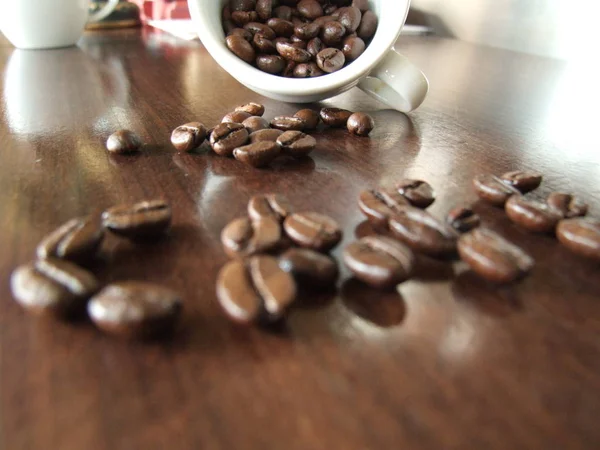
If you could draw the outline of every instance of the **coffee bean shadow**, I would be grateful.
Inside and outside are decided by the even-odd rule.
[[[485,314],[496,317],[507,317],[524,309],[522,301],[517,292],[518,285],[499,285],[488,282],[477,275],[473,272],[468,270],[458,275],[451,286],[451,291],[454,298],[457,302],[469,305]]]
[[[240,162],[231,157],[226,157],[213,154],[208,154],[206,157],[214,174],[221,176],[234,177],[246,177],[249,175],[259,175],[272,174],[280,172],[291,172],[303,174],[307,174],[313,172],[316,167],[315,161],[309,156],[300,158],[294,158],[286,155],[278,157],[268,166],[261,168],[255,168]]]
[[[298,293],[296,304],[296,308],[307,310],[317,310],[329,306],[335,299],[338,293],[336,288],[332,288],[324,290],[320,290],[305,288],[301,287]]]
[[[273,161],[270,165],[270,169],[271,169],[277,172],[286,172],[309,173],[314,171],[316,167],[315,161],[309,156],[304,156],[300,158],[296,158],[288,156],[282,156]]]
[[[415,254],[415,264],[412,278],[424,281],[440,281],[453,279],[455,275],[452,259],[436,259],[420,254]]]
[[[168,149],[163,145],[153,144],[145,144],[139,151],[121,154],[116,154],[108,152],[108,159],[110,164],[116,167],[132,164],[141,159],[145,159],[149,157],[154,157],[163,156],[166,151],[174,150],[172,148]]]
[[[370,287],[355,278],[350,278],[344,282],[341,288],[341,300],[345,307],[364,320],[382,328],[389,328],[401,325],[405,319],[407,311],[406,305],[404,300],[400,293],[395,290],[378,290]]]

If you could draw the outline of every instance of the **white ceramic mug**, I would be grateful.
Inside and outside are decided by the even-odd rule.
[[[119,0],[108,0],[105,6],[93,14],[89,14],[89,0],[12,0],[3,2],[0,11],[0,29],[14,46],[23,49],[41,49],[65,47],[75,45],[82,34],[87,21],[97,21],[101,20],[110,14],[118,4]]]
[[[230,52],[225,44],[225,38],[221,23],[221,10],[227,0],[188,0],[191,15],[200,39],[213,58],[228,72],[241,83],[261,95],[283,101],[304,103],[317,101],[337,95],[357,85],[363,90],[391,107],[403,112],[408,112],[418,107],[424,101],[429,85],[427,79],[423,73],[406,58],[394,50],[393,46],[399,36],[406,19],[411,0],[371,0],[369,4],[378,17],[379,21],[377,32],[367,49],[358,59],[339,71],[320,77],[304,79],[286,78],[265,73],[249,65]]]

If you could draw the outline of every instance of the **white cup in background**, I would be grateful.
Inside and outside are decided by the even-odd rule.
[[[0,29],[14,46],[23,49],[41,49],[65,47],[75,45],[82,34],[87,22],[101,20],[110,14],[118,4],[119,0],[108,0],[105,6],[93,14],[89,14],[89,0],[4,0],[0,9]]]
[[[286,78],[265,73],[249,65],[230,52],[226,46],[224,33],[222,29],[221,12],[226,0],[188,0],[191,15],[200,39],[213,58],[230,74],[247,87],[261,95],[281,101],[305,103],[317,101],[337,95],[357,85],[361,89],[393,108],[403,112],[408,112],[418,107],[424,100],[429,87],[427,79],[423,73],[407,59],[392,48],[398,38],[406,19],[411,0],[374,0],[370,3],[379,20],[377,32],[367,49],[358,59],[339,71],[316,78],[300,79]]]

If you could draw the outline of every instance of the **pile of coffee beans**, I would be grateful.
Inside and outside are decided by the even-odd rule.
[[[338,245],[342,237],[342,230],[334,219],[317,212],[295,212],[286,198],[276,194],[262,194],[251,197],[247,209],[247,215],[233,220],[221,231],[221,241],[225,252],[232,260],[221,269],[217,278],[217,297],[224,312],[234,322],[246,324],[267,324],[280,321],[296,301],[301,288],[329,289],[334,287],[339,275],[337,262],[328,253]]]
[[[230,0],[222,9],[222,23],[228,49],[244,61],[267,73],[289,77],[302,78],[317,77],[338,71],[361,56],[370,43],[377,30],[378,19],[366,0],[286,0]]]
[[[26,310],[38,315],[66,319],[77,317],[86,313],[95,325],[108,334],[133,338],[153,338],[171,333],[181,312],[182,302],[177,293],[165,287],[148,282],[130,281],[109,284],[102,289],[97,277],[82,266],[89,266],[98,255],[107,230],[115,234],[135,241],[155,239],[167,232],[171,222],[171,209],[168,203],[161,199],[116,206],[107,210],[100,217],[86,217],[72,219],[42,239],[36,250],[37,259],[33,262],[16,268],[11,276],[11,288],[14,299]]]
[[[299,158],[309,155],[317,146],[316,139],[306,133],[316,130],[320,123],[330,127],[346,127],[353,134],[359,136],[368,136],[374,127],[374,121],[368,114],[335,108],[323,108],[318,112],[311,109],[303,109],[290,116],[278,116],[269,121],[263,118],[265,107],[255,102],[236,107],[234,111],[227,113],[219,124],[210,130],[201,123],[193,122],[182,125],[174,129],[171,136],[172,145],[179,151],[192,151],[198,148],[208,139],[211,148],[217,155],[232,157],[255,168],[266,167],[278,157],[284,155]]]
[[[532,232],[554,234],[563,245],[574,252],[591,259],[600,260],[600,220],[585,217],[588,211],[588,205],[581,199],[572,194],[559,192],[553,192],[542,202],[523,195],[536,189],[542,183],[542,175],[536,172],[528,171],[511,171],[499,177],[491,175],[481,175],[474,178],[473,187],[480,198],[485,201],[497,206],[503,206],[508,218],[517,225]]]

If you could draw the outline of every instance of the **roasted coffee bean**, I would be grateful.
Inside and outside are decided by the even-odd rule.
[[[356,31],[361,23],[362,15],[360,9],[351,6],[341,8],[336,11],[338,20],[346,29],[348,34]]]
[[[232,22],[236,24],[239,27],[243,27],[250,23],[255,23],[258,19],[258,14],[254,11],[248,11],[250,12],[242,11],[234,11],[232,14]]]
[[[523,193],[529,192],[537,188],[541,183],[542,179],[542,175],[536,172],[530,171],[524,171],[518,170],[505,173],[500,178],[501,180],[517,189],[518,190]]]
[[[304,40],[300,38],[295,35],[293,35],[290,39],[291,44],[295,47],[301,49],[306,50],[307,46],[307,41]]]
[[[230,20],[231,18],[231,9],[229,5],[228,4],[224,6],[222,10],[222,19],[223,21]]]
[[[172,333],[182,310],[182,302],[178,293],[172,290],[153,283],[134,281],[128,281],[108,285],[97,294],[91,298],[88,304],[88,314],[90,318],[97,327],[108,334],[124,338],[147,339],[166,335]]]
[[[264,24],[257,22],[251,22],[244,25],[244,29],[250,31],[253,35],[257,34],[261,34],[267,39],[272,40],[277,37],[275,31],[268,26]]]
[[[500,178],[486,174],[477,176],[473,180],[473,186],[478,196],[483,200],[496,206],[503,206],[511,195],[521,195],[521,192],[504,182]]]
[[[250,103],[238,106],[235,109],[235,111],[242,111],[247,113],[251,115],[252,116],[258,116],[262,117],[265,111],[265,107],[261,104],[250,102]]]
[[[262,220],[251,220],[245,216],[234,220],[227,225],[221,232],[221,240],[225,253],[231,258],[243,258],[253,254],[271,252],[279,250],[285,245],[284,241],[282,237],[281,227],[278,221],[265,218]]]
[[[235,24],[234,24],[232,20],[226,20],[224,21],[223,22],[223,30],[226,36],[230,35],[234,29],[238,28],[239,27]]]
[[[315,138],[300,131],[287,131],[277,138],[277,142],[280,146],[284,154],[287,154],[296,157],[306,156],[314,150],[316,146],[316,142]]]
[[[383,229],[388,227],[388,220],[403,208],[410,206],[408,200],[401,195],[394,189],[378,188],[380,189],[368,190],[361,192],[358,202],[360,210],[375,227]]]
[[[232,261],[225,265],[218,274],[217,281],[217,298],[226,315],[232,320],[242,324],[275,322],[283,318],[296,298],[296,285],[292,276],[280,268],[276,259],[271,256],[252,256],[247,262],[241,261]]]
[[[171,135],[171,144],[179,151],[190,151],[199,147],[205,140],[207,136],[207,131],[204,125],[198,122],[192,122],[180,126],[174,129]]]
[[[521,249],[491,230],[478,228],[461,236],[457,246],[461,259],[466,262],[475,273],[488,280],[497,283],[508,283],[516,281],[522,278],[530,272],[534,265],[534,260]]]
[[[251,44],[242,37],[238,35],[229,35],[226,39],[226,44],[230,51],[232,52],[241,59],[250,64],[254,62],[256,55],[255,51]]]
[[[318,125],[320,120],[319,113],[313,110],[309,109],[302,109],[294,114],[294,116],[304,121],[305,125],[305,130],[309,131],[316,129]]]
[[[251,11],[255,9],[256,5],[256,0],[229,0],[229,7],[232,12],[235,11]]]
[[[462,206],[451,209],[446,218],[446,223],[460,233],[464,233],[478,227],[481,221],[479,216],[470,207]]]
[[[580,218],[565,219],[559,222],[556,232],[559,241],[566,247],[573,252],[588,258],[600,261],[600,220],[591,218]]]
[[[314,20],[313,23],[317,24],[318,26],[322,28],[325,24],[329,22],[333,22],[337,21],[336,18],[330,15],[324,15],[326,16],[322,16]]]
[[[258,130],[249,135],[249,142],[251,143],[269,141],[275,142],[280,135],[283,134],[283,131],[275,129],[266,129],[262,130]]]
[[[320,112],[320,117],[323,122],[327,125],[333,127],[343,127],[347,126],[348,119],[352,116],[353,112],[344,109],[336,108],[322,108]]]
[[[27,310],[39,315],[45,315],[62,318],[67,318],[82,311],[85,307],[85,302],[99,287],[98,281],[92,274],[70,262],[52,258],[39,260],[34,264],[24,265],[16,268],[12,274],[10,280],[12,295],[19,304]]]
[[[234,148],[247,144],[248,138],[248,132],[242,124],[237,123],[221,123],[220,125],[216,126],[210,136],[210,143],[213,150],[218,154],[222,156],[232,156]]]
[[[277,3],[277,0],[257,0],[255,9],[259,17],[262,21],[267,22],[272,15],[273,11],[274,3]]]
[[[348,118],[347,123],[347,127],[350,133],[359,136],[364,137],[368,136],[374,127],[374,122],[373,118],[369,114],[358,112],[353,114]]]
[[[327,14],[328,16],[335,13],[339,7],[337,5],[331,4],[327,4],[323,6],[324,14]]]
[[[412,274],[414,263],[414,255],[409,248],[393,239],[383,236],[367,236],[349,245],[344,249],[343,256],[344,262],[356,278],[373,287],[384,289],[393,287],[409,278]]]
[[[297,64],[293,61],[288,61],[287,64],[286,64],[282,74],[285,77],[293,77],[293,72],[296,65]]]
[[[294,77],[299,78],[307,78],[321,76],[325,73],[320,70],[316,63],[311,62],[309,63],[301,63],[297,65],[294,69]]]
[[[256,116],[251,116],[242,122],[242,125],[247,129],[249,133],[253,133],[253,132],[269,128],[269,122],[262,117]]]
[[[249,31],[242,28],[235,28],[228,33],[227,34],[228,36],[233,35],[237,35],[241,37],[247,41],[251,43],[253,36]]]
[[[278,37],[283,37],[290,38],[294,33],[294,24],[290,21],[278,18],[272,18],[267,21],[267,25],[273,30]]]
[[[298,25],[294,28],[294,35],[303,40],[307,41],[317,37],[321,31],[321,27],[315,22]]]
[[[284,5],[285,6],[280,6],[275,8],[274,11],[274,17],[285,20],[290,21],[291,21],[292,17],[292,8]]]
[[[563,214],[557,209],[551,207],[545,203],[540,202],[520,196],[512,196],[507,201],[505,205],[505,211],[510,220],[528,230],[535,232],[540,232],[544,233],[553,232],[558,222],[563,218]]]
[[[270,218],[282,223],[284,219],[292,213],[292,206],[286,198],[277,194],[260,194],[252,197],[248,204],[248,215],[251,220],[261,220],[265,218]]]
[[[339,275],[339,270],[336,260],[328,256],[310,249],[292,248],[282,254],[279,259],[279,265],[282,270],[292,274],[297,283],[302,287],[309,288],[329,288],[335,286]]]
[[[352,6],[357,8],[363,13],[369,10],[370,10],[370,8],[368,0],[353,0],[352,2]]]
[[[326,252],[332,249],[338,244],[342,237],[342,233],[341,229],[335,220],[325,215],[313,212],[294,213],[284,221],[284,228],[288,236],[298,245],[302,247],[310,248],[317,251]]]
[[[41,259],[50,258],[57,258],[64,259],[80,263],[85,263],[95,256],[101,244],[104,237],[104,230],[100,225],[99,221],[92,217],[85,217],[72,219],[42,239],[36,250],[37,257]]]
[[[234,111],[227,114],[222,118],[221,123],[230,123],[241,124],[241,123],[252,115],[247,112],[241,111]]]
[[[363,15],[359,26],[356,31],[358,36],[365,41],[371,39],[375,34],[377,30],[378,24],[378,19],[376,15],[373,11],[366,11]]]
[[[265,72],[272,74],[278,74],[282,72],[286,66],[285,60],[281,57],[277,55],[259,55],[256,60],[257,67]]]
[[[409,206],[400,209],[389,221],[389,228],[396,237],[415,251],[435,257],[446,257],[454,255],[456,251],[456,243],[458,236],[455,230],[432,216],[428,213],[418,208]]]
[[[301,48],[296,47],[291,43],[277,42],[276,46],[278,53],[285,59],[299,63],[302,63],[310,61],[312,55],[307,51]]]
[[[263,54],[273,54],[277,53],[276,47],[273,41],[265,38],[262,34],[258,33],[253,36],[252,44],[256,51]]]
[[[148,238],[158,236],[166,232],[170,225],[172,215],[170,206],[165,200],[159,199],[154,200],[143,201],[133,204],[124,204],[110,208],[102,214],[103,225],[116,234],[130,238]]]
[[[297,4],[297,9],[301,16],[307,19],[313,20],[323,15],[323,10],[321,5],[318,1],[314,0],[302,0]]]
[[[124,129],[123,130],[119,130],[109,136],[106,145],[107,150],[112,153],[121,154],[139,151],[143,144],[140,138],[132,131]]]
[[[345,27],[340,23],[336,21],[332,21],[324,24],[321,31],[320,36],[321,39],[324,44],[330,47],[340,45],[346,33]]]
[[[234,149],[233,155],[236,160],[250,165],[257,168],[264,167],[274,160],[281,152],[281,148],[277,142],[266,142],[259,142],[253,143]]]
[[[429,183],[421,180],[405,179],[396,184],[396,188],[400,194],[406,198],[413,206],[424,209],[431,205],[435,199],[435,195],[433,189]]]
[[[284,131],[289,131],[293,130],[298,131],[303,131],[305,128],[305,122],[301,119],[297,117],[285,116],[280,116],[275,118],[270,122],[271,127]]]
[[[278,37],[272,41],[276,46],[278,42],[284,43],[291,43],[291,41],[289,38],[285,37]]]
[[[358,58],[365,51],[366,45],[364,41],[360,37],[354,36],[348,36],[343,42],[342,51],[344,54],[346,61],[352,61]]]
[[[572,218],[586,215],[588,211],[588,205],[579,198],[569,194],[557,192],[553,192],[547,199],[547,204],[552,207],[559,210],[565,218]]]
[[[320,38],[316,37],[312,39],[307,43],[307,51],[314,57],[316,57],[318,53],[324,49],[325,49],[325,45],[323,43]]]

